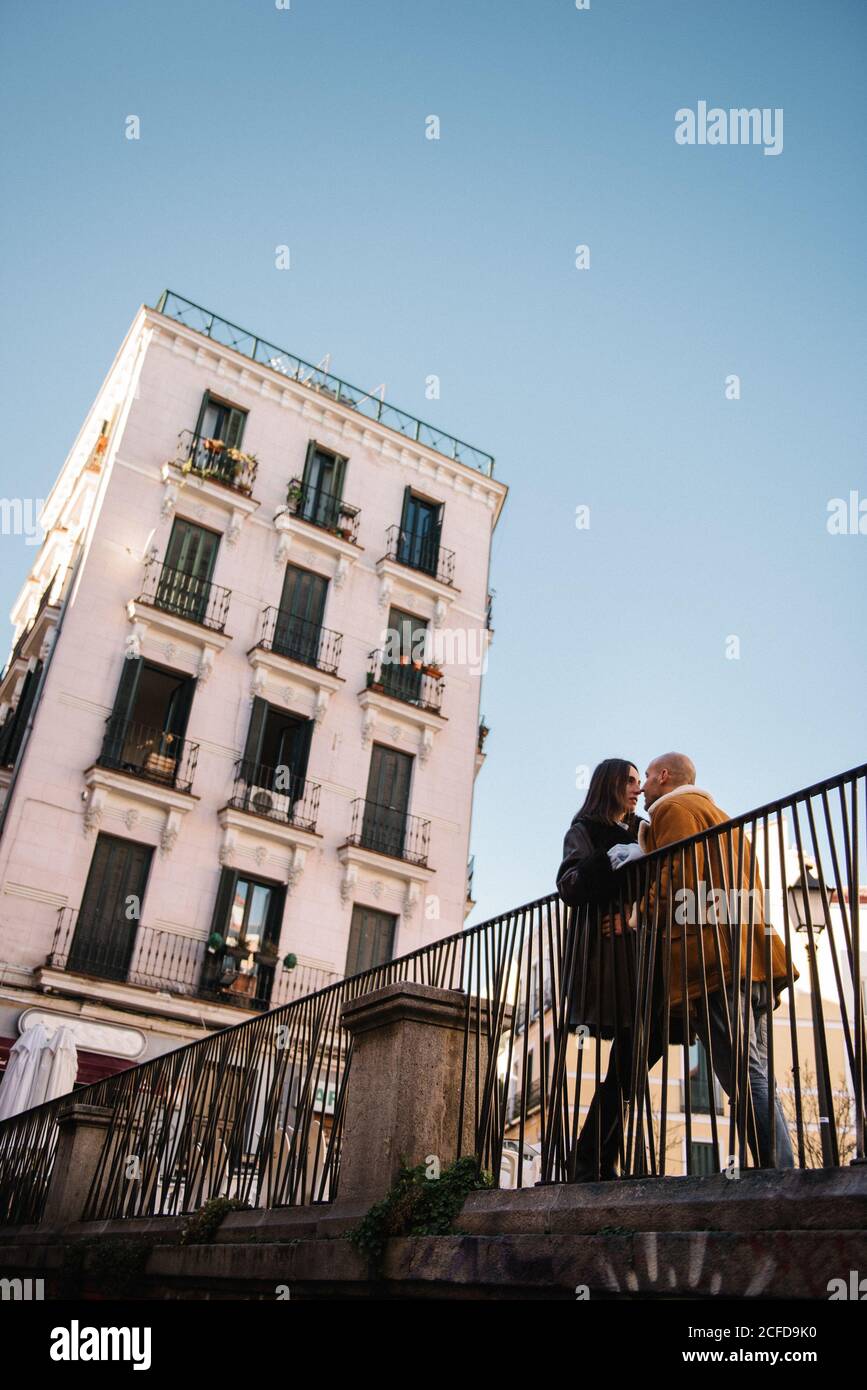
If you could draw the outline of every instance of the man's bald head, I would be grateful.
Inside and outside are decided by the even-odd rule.
[[[654,758],[647,767],[643,789],[645,804],[647,809],[661,796],[681,786],[694,784],[696,776],[695,766],[691,759],[680,753],[668,753]]]

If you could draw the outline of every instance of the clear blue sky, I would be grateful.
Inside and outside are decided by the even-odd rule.
[[[313,361],[331,350],[333,371],[366,387],[387,381],[389,399],[493,453],[511,494],[494,542],[495,636],[484,695],[489,758],[478,780],[473,834],[479,919],[552,890],[564,829],[580,801],[574,768],[614,754],[646,761],[673,746],[693,755],[702,784],[733,814],[863,759],[867,537],[827,534],[827,499],[867,491],[865,399],[864,151],[867,8],[860,0],[596,1],[583,13],[569,0],[451,0],[412,5],[396,0],[296,0],[283,12],[270,0],[188,0],[36,6],[15,0],[4,7],[2,377],[8,396],[0,494],[44,497],[137,306],[169,287]],[[771,158],[755,147],[684,147],[674,143],[675,110],[697,105],[784,108],[784,152]],[[0,607],[7,610],[34,552],[19,537],[0,537]],[[274,269],[274,246],[291,246],[292,270]],[[440,374],[441,400],[425,401],[425,377]],[[590,270],[574,269],[576,244],[591,246]],[[725,400],[724,379],[741,376],[741,400]],[[591,506],[590,530],[575,530],[577,505]],[[740,636],[741,660],[725,660],[727,635]],[[429,114],[441,118],[441,140],[423,138]],[[141,118],[140,141],[123,136],[129,114]]]

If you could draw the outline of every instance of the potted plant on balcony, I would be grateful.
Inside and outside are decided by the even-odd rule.
[[[443,673],[441,668],[435,663],[429,663],[423,667],[424,674],[433,679],[438,680],[442,678]]]
[[[287,491],[287,505],[290,510],[294,512],[298,509],[303,493],[303,489],[301,483],[297,480],[293,480],[289,485]]]

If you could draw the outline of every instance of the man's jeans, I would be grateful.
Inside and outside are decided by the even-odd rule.
[[[774,1095],[776,1164],[772,1159],[768,1101],[767,1020],[767,987],[763,981],[752,985],[752,1027],[750,1034],[748,1065],[752,1106],[758,1150],[759,1167],[794,1168],[794,1157],[788,1129],[775,1086]],[[732,999],[729,994],[727,1002],[718,991],[707,996],[714,1071],[724,1091],[731,1097],[731,1053],[726,1017],[726,1003],[731,1010]],[[710,1055],[703,1010],[698,1008],[696,1032]],[[745,1030],[747,1023],[743,987],[740,1002],[740,1030]],[[751,1119],[747,1114],[747,1136],[750,1149],[755,1160]]]
[[[747,1113],[747,1140],[754,1160],[762,1167],[793,1168],[794,1158],[788,1128],[775,1090],[775,1132],[776,1164],[772,1162],[768,1110],[766,984],[760,982],[752,986],[752,1026],[748,1065],[758,1156],[753,1141],[753,1126]],[[616,1047],[612,1047],[607,1075],[594,1095],[576,1147],[578,1165],[596,1168],[596,1128],[601,1111],[602,1123],[601,1169],[603,1176],[612,1172],[620,1153],[623,1105],[630,1092],[632,1041],[631,1030],[619,1034],[619,1062]],[[707,997],[714,1072],[727,1095],[731,1095],[731,1051],[726,1023],[726,999],[716,991]],[[648,1071],[662,1057],[661,1020],[657,1015],[653,1020],[648,1045]],[[709,1052],[703,1010],[699,1006],[696,1032]],[[741,1030],[746,1023],[741,989]]]

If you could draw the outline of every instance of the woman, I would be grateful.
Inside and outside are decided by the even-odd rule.
[[[583,806],[574,817],[564,841],[563,860],[557,876],[557,889],[564,903],[579,910],[571,916],[566,952],[566,968],[570,975],[569,1028],[588,1027],[595,1037],[613,1040],[607,1075],[595,1094],[574,1152],[574,1181],[616,1178],[621,1141],[623,1096],[629,1089],[635,997],[635,964],[634,937],[627,926],[630,904],[622,898],[627,876],[613,868],[609,853],[616,845],[628,848],[615,858],[621,861],[639,857],[637,804],[641,780],[635,764],[621,759],[606,759],[594,770]],[[601,1146],[598,1140],[599,1115],[603,1116]]]

